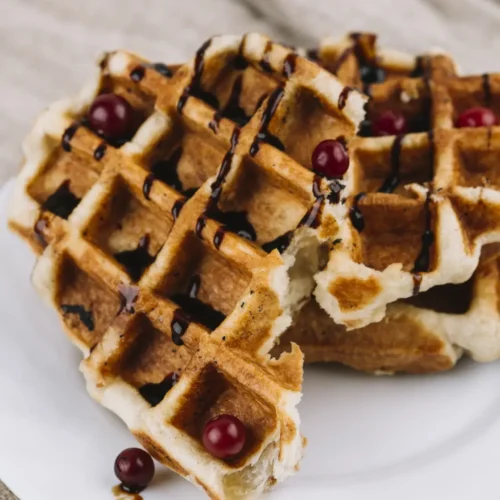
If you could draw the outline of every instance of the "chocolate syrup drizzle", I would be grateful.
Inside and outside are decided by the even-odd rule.
[[[179,373],[173,372],[166,376],[162,382],[158,383],[149,383],[144,385],[139,388],[139,392],[144,399],[153,407],[157,406],[164,398],[167,392],[169,392],[178,381],[180,377]]]
[[[244,238],[255,241],[257,236],[255,230],[247,218],[246,212],[224,212],[217,207],[222,191],[223,185],[230,170],[236,147],[239,139],[240,129],[236,127],[233,132],[231,139],[231,144],[230,148],[224,157],[215,180],[211,186],[211,193],[210,198],[204,213],[198,219],[195,230],[195,234],[202,239],[202,233],[205,226],[207,217],[214,218],[224,225],[219,228],[214,236],[214,246],[218,249],[222,242],[226,231],[230,231],[235,233]]]
[[[195,229],[195,233],[198,238],[202,239],[202,232],[206,225],[207,217],[207,216],[203,214],[198,218]]]
[[[61,143],[63,150],[67,152],[71,152],[71,145],[70,143],[80,125],[81,124],[75,123],[71,125],[64,131],[62,138],[62,142]]]
[[[275,248],[280,252],[278,253],[283,253],[289,246],[293,237],[293,231],[289,231],[279,236],[275,239],[262,245],[262,249],[268,253],[272,252]]]
[[[36,238],[41,245],[45,248],[48,244],[45,238],[44,233],[44,232],[48,225],[48,223],[46,219],[42,217],[40,217],[36,222],[34,226],[34,233]]]
[[[130,78],[136,83],[138,83],[144,78],[145,74],[145,70],[144,66],[141,65],[136,67],[132,70],[130,74]]]
[[[242,38],[242,39],[239,46],[237,54],[233,60],[233,67],[238,70],[243,70],[247,68],[249,64],[244,55],[246,40],[247,35],[245,34]]]
[[[190,324],[193,320],[213,331],[224,321],[225,315],[204,302],[200,301],[197,297],[201,284],[201,280],[198,275],[194,275],[189,283],[187,293],[182,293],[172,296],[170,299],[181,307],[175,311],[171,325],[173,342],[177,345],[183,345],[182,337]]]
[[[172,71],[166,64],[159,62],[160,63],[155,63],[151,65],[152,68],[163,76],[167,78],[171,78],[173,76],[173,72]]]
[[[114,256],[119,263],[124,266],[133,281],[138,281],[146,268],[151,265],[155,258],[148,253],[150,239],[149,235],[145,235],[140,240],[135,250],[128,250],[117,253]]]
[[[286,57],[283,64],[283,68],[282,73],[285,78],[290,78],[294,73],[296,69],[296,64],[298,56],[298,54],[294,52],[290,52]]]
[[[321,191],[321,176],[316,175],[313,180],[312,190],[316,200],[312,206],[304,216],[300,222],[298,227],[303,226],[314,228],[318,227],[325,198]]]
[[[308,49],[306,52],[306,57],[310,60],[317,63],[320,62],[320,54],[318,49],[316,48],[312,48],[314,49]]]
[[[352,87],[346,86],[342,91],[339,96],[338,101],[338,109],[340,110],[344,109],[345,106],[347,102],[347,99],[350,93],[354,90]]]
[[[42,205],[42,209],[49,211],[66,220],[80,202],[82,200],[75,196],[70,189],[70,181],[66,179],[53,194],[49,196]]]
[[[93,156],[96,161],[101,161],[103,157],[104,157],[106,153],[107,147],[106,143],[101,143],[95,150],[93,154]]]
[[[484,99],[486,106],[490,106],[491,105],[492,97],[491,87],[489,74],[483,74],[482,77],[482,84]]]
[[[86,327],[88,331],[94,331],[95,327],[92,310],[87,311],[83,305],[62,304],[61,309],[64,314],[77,314],[82,324]]]
[[[313,205],[299,222],[298,227],[304,226],[314,228],[318,227],[325,199],[335,204],[340,202],[340,193],[345,186],[341,184],[338,180],[334,180],[329,184],[330,192],[327,196],[321,192],[321,177],[317,175],[313,178],[312,190],[316,200]],[[262,245],[263,250],[269,253],[275,249],[282,253],[288,248],[292,240],[294,231],[289,231]]]
[[[349,56],[354,52],[354,47],[350,46],[352,47],[347,47],[340,55],[336,60],[334,64],[331,68],[330,71],[335,75],[336,75],[341,67],[346,61]]]
[[[417,78],[429,76],[428,75],[429,70],[428,65],[428,60],[426,56],[417,56],[415,59],[415,66],[413,70],[410,74],[411,79],[412,78]]]
[[[273,70],[270,64],[269,58],[269,54],[272,50],[273,46],[272,40],[268,40],[266,44],[262,57],[259,63],[260,66],[264,71],[268,73],[272,73],[274,71]]]
[[[249,118],[239,104],[242,88],[243,74],[239,74],[236,78],[233,84],[228,102],[223,109],[215,112],[213,118],[209,123],[209,127],[214,133],[218,132],[220,120],[224,117],[229,119],[236,123],[240,126],[244,126],[249,120]]]
[[[366,193],[362,192],[354,196],[353,204],[350,210],[349,214],[351,222],[353,226],[358,232],[363,232],[365,225],[364,217],[359,207],[359,203],[366,195]]]
[[[181,211],[185,203],[185,201],[183,200],[177,200],[174,204],[171,211],[174,221],[178,218]]]
[[[379,66],[377,60],[375,46],[377,38],[374,34],[369,40],[370,48],[370,52],[366,51],[365,48],[361,42],[363,35],[359,33],[352,33],[350,36],[354,44],[353,50],[359,65],[360,78],[363,84],[363,92],[368,95],[371,95],[370,89],[370,85],[374,83],[380,83],[384,81],[386,77],[384,69]]]
[[[220,108],[216,96],[211,93],[204,91],[201,86],[201,81],[204,68],[204,59],[205,53],[211,44],[212,39],[208,39],[196,52],[194,68],[194,73],[190,83],[185,87],[181,95],[177,104],[177,110],[181,115],[188,98],[191,96],[197,97],[216,109]]]
[[[421,273],[429,271],[431,258],[430,251],[435,239],[434,233],[431,228],[432,226],[432,216],[430,207],[431,199],[431,191],[429,190],[427,194],[424,207],[425,213],[425,229],[422,238],[422,245],[421,250],[416,260],[412,271],[414,284],[413,294],[415,295],[419,292],[422,279]]]
[[[262,116],[259,131],[253,141],[249,151],[251,156],[255,156],[259,150],[261,142],[266,142],[279,150],[284,151],[284,146],[280,139],[269,133],[268,128],[270,122],[284,94],[284,87],[280,86],[274,90],[270,96]]]
[[[395,137],[393,143],[391,150],[391,173],[386,179],[381,187],[380,186],[379,192],[384,193],[393,193],[395,189],[396,189],[400,182],[400,178],[399,174],[400,168],[400,158],[401,152],[402,142],[405,136],[406,135],[402,134]]]
[[[125,311],[126,313],[131,314],[135,314],[135,309],[134,305],[139,295],[139,287],[135,286],[121,284],[118,287],[118,291],[120,299],[120,306],[119,310],[117,314],[118,315]]]

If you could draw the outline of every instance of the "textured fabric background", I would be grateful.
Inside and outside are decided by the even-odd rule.
[[[149,58],[172,63],[185,61],[205,39],[214,34],[259,31],[293,44],[313,46],[319,38],[328,34],[339,35],[348,30],[367,30],[380,32],[382,44],[415,53],[433,47],[441,47],[453,53],[465,72],[500,71],[500,0],[179,0],[0,0],[0,117],[0,184],[16,172],[21,158],[20,145],[38,113],[53,100],[75,92],[88,77],[96,56],[105,49],[124,48],[138,52]],[[0,500],[14,499],[0,482]]]

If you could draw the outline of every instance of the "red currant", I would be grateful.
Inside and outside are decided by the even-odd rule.
[[[461,113],[457,120],[456,126],[460,128],[467,127],[487,127],[492,126],[497,124],[497,119],[495,115],[491,109],[483,107],[474,107],[468,109]]]
[[[202,438],[203,444],[209,453],[217,458],[224,459],[232,458],[241,452],[245,444],[247,435],[246,429],[243,423],[236,417],[225,414],[217,417],[209,421],[205,426]]]
[[[343,176],[349,168],[349,157],[345,146],[340,140],[324,140],[316,146],[312,154],[312,167],[314,171],[329,178],[334,178]]]
[[[110,140],[127,139],[132,131],[133,119],[133,110],[130,104],[123,97],[110,93],[108,94],[103,94],[97,97],[92,104],[88,113],[88,120],[91,127],[94,131]]]
[[[397,111],[387,110],[382,113],[373,121],[372,128],[372,134],[376,136],[399,135],[407,132],[407,122],[403,114]]]
[[[121,452],[115,460],[114,469],[115,474],[122,484],[122,489],[128,492],[134,493],[138,493],[146,487],[152,479],[155,472],[155,468],[153,460],[147,452],[138,448],[128,448]]]

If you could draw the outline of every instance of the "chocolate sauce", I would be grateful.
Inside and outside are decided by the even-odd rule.
[[[148,200],[150,200],[150,194],[155,178],[156,177],[152,174],[148,174],[145,179],[143,185],[143,189],[142,187],[144,197]]]
[[[359,65],[360,78],[363,84],[363,92],[370,96],[370,85],[374,83],[380,83],[386,80],[386,74],[383,68],[378,65],[375,46],[377,37],[374,35],[369,36],[358,33],[352,33],[351,38],[354,43],[353,50]],[[366,40],[366,44],[362,43],[362,39]]]
[[[195,229],[195,233],[198,238],[202,239],[202,232],[206,225],[207,217],[206,215],[202,215],[198,218]]]
[[[418,294],[420,291],[420,289],[422,281],[422,275],[420,274],[413,274],[413,288],[412,292],[413,296],[418,295]]]
[[[330,71],[335,75],[337,74],[341,67],[346,61],[349,56],[354,52],[354,48],[352,47],[347,47],[337,58],[334,64],[331,68]]]
[[[177,200],[174,204],[171,212],[174,219],[174,222],[178,218],[181,211],[185,203],[184,200]]]
[[[145,235],[140,240],[135,250],[128,250],[117,253],[114,256],[117,261],[122,265],[123,265],[133,281],[138,281],[146,268],[150,266],[154,260],[154,257],[149,254],[148,251],[150,240],[149,235]]]
[[[191,298],[197,298],[198,294],[201,284],[201,279],[199,275],[193,275],[191,279],[188,286],[188,296]]]
[[[173,318],[171,322],[172,341],[177,345],[180,346],[184,345],[182,338],[188,328],[191,321],[189,317],[185,315],[182,309],[178,309],[174,311]],[[174,300],[174,298],[171,299]]]
[[[251,156],[255,156],[259,150],[261,142],[267,142],[279,150],[284,151],[284,145],[277,137],[269,133],[268,127],[273,116],[284,94],[284,87],[277,87],[270,96],[262,116],[259,131],[253,141],[249,152]]]
[[[216,232],[214,236],[213,242],[216,249],[219,249],[222,242],[224,238],[226,232],[224,228],[225,227],[219,227]]]
[[[71,145],[70,143],[76,132],[79,127],[79,123],[74,123],[65,130],[62,137],[62,147],[64,151],[69,152],[71,151]]]
[[[400,180],[399,174],[400,166],[400,160],[402,141],[406,135],[402,134],[395,137],[391,150],[391,173],[386,179],[381,187],[380,186],[379,192],[384,193],[393,193],[399,184]]]
[[[185,87],[181,95],[177,104],[177,111],[181,114],[184,107],[187,101],[188,97],[192,96],[197,97],[216,109],[219,107],[218,101],[215,95],[205,91],[201,87],[201,83],[204,67],[204,58],[206,50],[209,48],[212,40],[209,39],[200,47],[196,53],[194,67],[194,73],[190,83]]]
[[[151,65],[152,68],[163,76],[167,78],[172,78],[173,74],[172,70],[165,64],[160,62],[161,63],[155,63]]]
[[[303,226],[315,228],[318,227],[324,201],[325,197],[321,192],[321,177],[316,175],[314,178],[313,183],[312,190],[316,200],[312,206],[304,216],[300,222],[298,226]]]
[[[153,407],[157,406],[163,400],[165,396],[179,380],[180,376],[177,372],[173,372],[168,374],[162,382],[158,383],[149,383],[144,385],[139,388],[139,392],[144,399]]]
[[[285,78],[290,78],[293,74],[295,72],[297,59],[298,58],[298,54],[294,52],[290,52],[286,57],[283,64],[283,68],[282,73]]]
[[[53,194],[49,196],[42,205],[42,209],[49,211],[61,218],[67,219],[82,199],[76,197],[70,190],[70,181],[66,179]]]
[[[222,192],[222,187],[230,170],[232,162],[239,139],[240,134],[240,130],[237,126],[233,131],[231,138],[231,143],[230,148],[224,157],[220,167],[215,181],[211,186],[211,193],[210,204],[207,210],[215,209],[218,201]]]
[[[329,183],[330,192],[327,197],[327,198],[330,203],[337,204],[340,202],[340,195],[342,191],[345,187],[345,185],[341,184],[338,180],[334,180]]]
[[[34,226],[34,232],[35,236],[38,241],[44,248],[48,246],[48,244],[45,238],[44,233],[45,229],[47,228],[48,224],[47,220],[41,217],[36,222]]]
[[[170,299],[182,308],[175,311],[171,326],[172,328],[172,339],[176,345],[183,345],[182,337],[190,323],[193,321],[204,326],[210,330],[214,330],[225,320],[225,315],[198,299],[185,294],[177,294]]]
[[[145,70],[144,66],[138,66],[132,70],[130,74],[130,78],[136,83],[138,83],[144,78],[145,74]]]
[[[93,154],[93,156],[96,161],[100,161],[105,155],[107,148],[107,147],[106,143],[101,143],[95,150]]]
[[[424,207],[425,211],[425,229],[422,238],[422,245],[421,250],[414,264],[413,273],[417,273],[428,272],[430,267],[430,261],[431,259],[430,250],[434,242],[434,234],[431,228],[432,224],[432,215],[430,207],[431,199],[431,191],[428,191],[426,198]]]
[[[412,78],[418,78],[423,77],[426,75],[427,71],[426,65],[427,59],[427,57],[423,56],[417,56],[415,59],[415,66],[413,70],[410,74],[411,79]]]
[[[83,305],[62,304],[61,309],[64,314],[77,314],[82,324],[86,327],[88,331],[94,331],[95,327],[94,319],[93,318],[93,314],[91,310],[87,311]]]
[[[118,290],[120,299],[120,308],[118,312],[118,315],[124,311],[129,314],[135,314],[135,309],[134,305],[138,297],[140,289],[136,286],[124,285],[122,284],[118,286]]]
[[[299,226],[304,226],[308,227],[317,228],[319,224],[319,221],[324,201],[324,197],[321,197],[316,200],[312,206],[305,215],[299,224]]]
[[[362,213],[359,207],[359,203],[366,195],[366,193],[362,192],[354,196],[353,204],[350,210],[349,214],[351,222],[354,227],[358,232],[362,232],[364,230],[365,224],[364,218]]]
[[[306,52],[306,57],[310,60],[314,62],[319,62],[320,60],[320,56],[319,49],[315,48],[313,49],[308,49]]]
[[[344,109],[345,106],[347,102],[347,99],[350,93],[354,90],[352,87],[346,86],[342,91],[339,96],[338,101],[338,109],[340,110]]]
[[[272,50],[273,46],[272,40],[268,40],[266,44],[261,60],[260,59],[259,64],[264,71],[270,73],[274,72],[270,64],[269,58],[269,54]]]
[[[293,235],[293,231],[289,231],[273,240],[262,245],[262,249],[268,253],[272,252],[276,248],[281,254],[287,249],[291,242]]]
[[[178,147],[171,155],[168,159],[156,162],[151,168],[151,173],[145,179],[143,186],[143,194],[146,199],[150,200],[150,191],[155,180],[159,180],[176,190],[182,192],[183,187],[178,175],[177,169],[178,163],[182,155],[182,148]]]
[[[178,346],[184,343],[181,338],[192,320],[212,330],[216,329],[222,322],[225,318],[225,315],[211,307],[211,306],[201,301],[197,298],[201,283],[200,275],[194,275],[189,282],[187,289],[187,293],[180,293],[171,297],[172,301],[179,305],[181,309],[177,309],[174,313],[174,317],[171,324],[172,330],[172,339]]]
[[[222,117],[227,118],[238,124],[240,126],[244,126],[249,120],[249,118],[239,104],[242,88],[243,74],[238,75],[233,84],[228,102],[223,109],[215,112],[213,118],[208,126],[214,133],[218,133],[219,124]]]
[[[240,43],[236,57],[233,60],[233,65],[235,69],[239,70],[243,70],[247,68],[248,66],[248,62],[244,56],[245,47],[246,43],[246,36],[248,35],[244,35]]]
[[[256,241],[257,237],[256,232],[252,224],[249,222],[247,214],[245,211],[236,211],[226,212],[219,210],[212,210],[209,214],[224,225],[219,228],[214,236],[214,244],[218,249],[222,242],[225,232],[228,231],[232,232],[249,241]],[[217,238],[218,245],[215,243]]]
[[[491,89],[490,80],[489,74],[483,74],[482,77],[482,84],[484,99],[486,105],[489,106],[491,105],[492,97]]]

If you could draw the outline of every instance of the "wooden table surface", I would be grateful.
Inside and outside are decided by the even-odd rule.
[[[52,101],[75,92],[87,79],[97,55],[104,50],[123,48],[135,51],[151,59],[173,63],[185,61],[205,39],[214,34],[259,31],[289,43],[312,47],[321,36],[341,34],[348,30],[380,32],[381,44],[416,53],[435,47],[443,48],[453,53],[464,71],[480,73],[500,70],[500,0],[373,0],[183,0],[175,2],[168,0],[0,0],[0,61],[2,72],[0,83],[0,113],[3,118],[0,122],[0,184],[16,173],[21,157],[20,145],[38,113]],[[11,500],[15,498],[0,482],[0,500]]]

